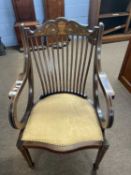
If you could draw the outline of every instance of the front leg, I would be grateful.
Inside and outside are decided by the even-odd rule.
[[[98,153],[96,159],[96,160],[93,166],[93,170],[96,171],[99,167],[99,165],[103,158],[105,154],[109,147],[109,145],[107,141],[104,141],[102,146],[99,148]]]

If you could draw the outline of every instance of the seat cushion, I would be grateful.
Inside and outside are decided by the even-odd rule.
[[[74,95],[68,94],[58,94],[56,95],[52,95],[38,102],[34,107],[30,115],[24,131],[23,133],[22,140],[25,141],[32,141],[45,143],[50,144],[63,146],[76,144],[78,143],[82,143],[90,141],[102,141],[103,137],[101,129],[95,112],[91,104],[86,100],[80,97]]]

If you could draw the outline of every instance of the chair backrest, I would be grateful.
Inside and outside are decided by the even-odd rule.
[[[36,65],[37,71],[39,76],[43,91],[43,95],[46,96],[55,93],[59,93],[63,92],[72,93],[85,97],[86,95],[85,87],[86,85],[87,77],[92,57],[95,57],[94,51],[101,39],[99,36],[100,30],[101,30],[99,26],[94,28],[93,30],[88,29],[88,26],[81,25],[74,21],[69,21],[63,18],[59,18],[55,20],[50,20],[45,23],[37,28],[37,29],[33,31],[29,29],[25,28],[24,30],[25,36],[25,48],[29,55],[31,60],[33,59]]]

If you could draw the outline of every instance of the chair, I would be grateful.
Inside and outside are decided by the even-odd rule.
[[[28,150],[30,148],[41,148],[56,152],[57,153],[67,153],[83,149],[90,149],[88,148],[98,149],[98,153],[93,168],[95,173],[105,153],[109,146],[105,136],[105,129],[111,127],[113,123],[113,117],[112,100],[114,97],[114,92],[107,78],[106,74],[102,72],[100,56],[101,52],[101,43],[103,28],[103,24],[101,23],[92,30],[88,29],[88,26],[83,26],[74,21],[69,21],[63,18],[58,18],[55,20],[50,20],[42,25],[37,27],[37,29],[33,31],[28,28],[25,28],[23,24],[21,26],[21,30],[23,35],[24,51],[24,60],[25,62],[23,72],[18,77],[12,89],[9,93],[10,102],[9,113],[9,118],[11,125],[15,128],[20,130],[20,134],[17,143],[17,147],[25,158],[29,166],[33,167],[34,164]],[[22,91],[24,88],[27,81],[29,85],[28,102],[26,111],[21,121],[18,120],[17,115],[17,104]],[[93,63],[93,72],[92,76],[93,88],[92,90],[93,94],[93,105],[87,95],[87,78],[91,62]],[[36,81],[35,78],[36,73],[38,74],[42,89],[42,93],[38,101],[34,103],[34,86]],[[99,102],[99,90],[98,86],[100,86],[106,100],[107,112],[106,116],[103,115]],[[47,38],[53,37],[53,41],[51,44]]]

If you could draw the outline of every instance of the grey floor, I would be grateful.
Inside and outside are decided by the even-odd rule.
[[[18,131],[11,128],[8,121],[8,100],[7,96],[8,92],[16,78],[18,73],[22,70],[23,59],[23,55],[17,51],[12,49],[7,49],[7,55],[0,57],[0,175],[29,175],[33,174],[38,175],[90,175],[91,171],[92,163],[96,155],[96,151],[92,150],[86,150],[66,155],[58,155],[46,151],[36,150],[31,150],[32,157],[36,164],[35,170],[31,170],[27,165],[23,158],[15,146],[18,134]],[[117,79],[125,52],[127,46],[127,42],[121,42],[119,43],[107,44],[103,46],[102,53],[102,61],[103,69],[108,75],[114,89],[116,93],[116,97],[114,102],[115,114],[115,119],[114,124],[112,128],[106,131],[107,137],[110,143],[110,148],[104,158],[102,162],[99,170],[98,175],[131,175],[131,96],[128,92],[123,86]]]

